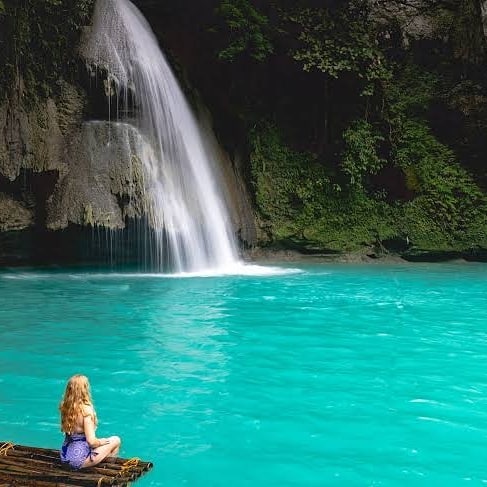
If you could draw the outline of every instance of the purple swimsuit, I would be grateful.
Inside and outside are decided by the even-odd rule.
[[[76,470],[80,469],[87,458],[97,454],[97,453],[92,450],[86,439],[86,436],[82,433],[76,433],[72,434],[66,434],[65,439],[60,451],[61,462],[69,464],[70,467]]]

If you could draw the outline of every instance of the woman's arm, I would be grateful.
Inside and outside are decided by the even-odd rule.
[[[100,439],[96,438],[95,429],[96,429],[95,418],[95,414],[93,408],[90,406],[84,406],[83,411],[83,427],[85,436],[88,443],[92,448],[97,448],[110,442],[107,439],[103,438]]]

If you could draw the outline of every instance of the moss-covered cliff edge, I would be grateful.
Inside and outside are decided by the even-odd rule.
[[[486,2],[474,0],[448,1],[291,1],[206,0],[202,2],[135,0],[148,18],[193,102],[200,101],[210,110],[214,130],[220,143],[229,204],[236,233],[245,248],[293,249],[304,253],[373,255],[398,254],[410,259],[435,259],[462,256],[474,260],[485,259],[487,246],[487,143],[487,77],[484,69],[487,47],[482,16]],[[89,165],[82,149],[90,136],[84,122],[107,111],[102,92],[91,87],[76,48],[93,6],[92,0],[27,0],[20,2],[5,0],[0,2],[2,76],[0,98],[0,263],[76,260],[92,244],[93,227],[122,232],[143,216],[143,205],[127,206],[127,194],[137,193],[137,178],[124,174],[124,158],[114,153],[97,169]]]

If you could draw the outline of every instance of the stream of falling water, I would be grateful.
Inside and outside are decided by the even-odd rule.
[[[143,165],[148,222],[155,235],[155,245],[149,253],[150,267],[159,271],[182,272],[195,272],[211,269],[224,270],[238,263],[236,247],[229,217],[219,189],[219,181],[214,163],[215,158],[205,145],[200,128],[168,64],[148,23],[138,9],[129,0],[98,0],[95,9],[91,34],[82,47],[82,54],[92,69],[105,70],[108,74],[108,91],[114,86],[124,107],[121,113],[131,112],[130,101],[133,97],[135,119],[122,120],[133,124],[142,134],[136,156]]]

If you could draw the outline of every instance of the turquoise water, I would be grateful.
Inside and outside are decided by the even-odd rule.
[[[123,438],[122,457],[138,456],[156,465],[136,486],[432,486],[480,485],[487,482],[486,446],[487,442],[487,266],[482,264],[350,266],[336,265],[306,266],[268,276],[162,277],[75,270],[41,271],[6,270],[0,273],[0,440],[56,448],[60,443],[57,408],[67,377],[78,372],[89,376],[100,423],[99,436],[118,434]]]

